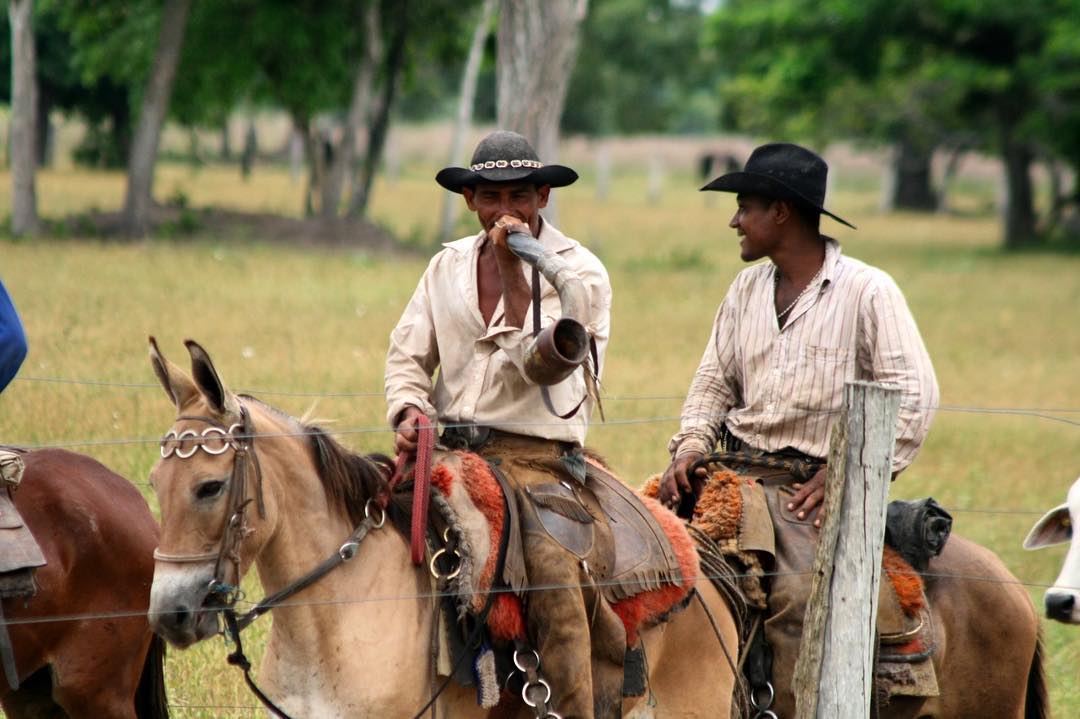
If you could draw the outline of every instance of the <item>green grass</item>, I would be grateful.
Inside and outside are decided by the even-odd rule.
[[[201,237],[191,240],[153,240],[128,243],[49,238],[4,243],[2,276],[26,323],[31,351],[18,379],[0,398],[0,439],[12,443],[66,446],[93,455],[138,484],[155,506],[145,483],[159,437],[172,423],[173,409],[156,383],[147,358],[146,336],[156,335],[164,352],[179,362],[187,336],[208,348],[225,380],[299,416],[317,400],[266,392],[380,392],[386,340],[426,263],[426,258],[264,245],[257,238]],[[861,226],[857,233],[826,221],[848,253],[891,272],[904,290],[934,360],[944,403],[919,459],[893,486],[894,497],[933,496],[955,513],[955,530],[996,550],[1041,605],[1042,586],[1053,581],[1065,550],[1025,553],[1019,543],[1040,512],[1057,504],[1080,469],[1080,329],[1080,256],[1018,255],[998,252],[1000,228],[993,217],[974,210],[955,217],[876,213],[876,186],[840,183],[831,209]],[[716,306],[740,267],[734,234],[726,225],[734,204],[730,197],[698,194],[690,174],[671,173],[662,199],[650,205],[643,171],[620,174],[607,201],[598,204],[584,158],[565,157],[564,162],[583,165],[583,182],[557,192],[559,226],[598,252],[610,271],[614,292],[612,337],[605,376],[607,424],[594,423],[589,440],[628,481],[636,484],[666,465],[665,443],[676,428],[681,399],[702,352]],[[245,184],[235,168],[161,166],[156,187],[159,199],[182,194],[193,205],[297,214],[301,187],[281,168],[262,168]],[[372,219],[417,242],[431,236],[443,195],[431,178],[438,162],[412,160],[393,181],[376,184]],[[170,699],[178,705],[254,705],[237,671],[224,665],[224,647],[217,640],[168,658]],[[39,205],[49,217],[119,206],[124,191],[122,175],[70,171],[41,173]],[[343,442],[364,452],[391,448],[380,395],[318,398],[316,416],[335,418]],[[1050,684],[1057,717],[1080,714],[1077,631],[1057,624],[1046,627]],[[983,207],[987,184],[968,178],[957,206]],[[177,710],[181,717],[251,716],[248,710]],[[46,377],[150,385],[122,387],[45,382]],[[262,619],[247,642],[258,658],[269,621]],[[1051,418],[991,411],[1007,408],[1046,408]],[[0,216],[9,213],[6,196],[0,199]]]

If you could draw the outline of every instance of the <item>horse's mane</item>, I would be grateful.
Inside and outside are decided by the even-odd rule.
[[[393,472],[394,464],[389,457],[376,453],[364,455],[353,452],[345,448],[318,426],[304,426],[305,431],[314,451],[318,473],[330,502],[345,511],[355,527],[363,518],[367,501],[388,492],[388,479]]]
[[[346,515],[354,526],[363,520],[366,502],[388,492],[388,480],[394,469],[393,461],[385,455],[377,453],[364,455],[351,451],[340,444],[321,427],[304,424],[276,408],[248,395],[240,395],[246,400],[253,401],[298,428],[309,442],[314,454],[317,472],[331,505]]]

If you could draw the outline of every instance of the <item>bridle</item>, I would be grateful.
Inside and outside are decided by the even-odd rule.
[[[240,404],[240,422],[227,426],[211,417],[194,415],[181,415],[178,420],[198,421],[211,425],[199,433],[189,428],[182,431],[169,430],[161,441],[160,454],[163,460],[174,456],[181,460],[189,459],[201,450],[212,456],[219,456],[231,449],[235,454],[228,490],[226,518],[217,551],[200,554],[168,554],[155,549],[154,560],[172,563],[199,563],[214,560],[214,573],[209,585],[209,593],[217,607],[232,607],[238,598],[240,571],[240,550],[243,539],[252,532],[247,523],[246,508],[253,500],[248,497],[247,481],[249,465],[254,474],[255,500],[260,518],[265,518],[261,468],[253,446],[254,434],[250,415],[246,407]],[[225,569],[232,565],[236,585],[228,584]]]
[[[154,560],[170,563],[197,563],[214,561],[214,573],[208,588],[208,609],[219,614],[225,624],[224,636],[235,644],[235,650],[227,655],[227,663],[242,668],[247,686],[272,714],[290,719],[257,685],[251,677],[252,664],[243,651],[241,632],[255,620],[355,556],[360,544],[370,531],[385,526],[387,506],[377,498],[369,498],[365,504],[364,517],[338,550],[310,571],[273,594],[264,598],[245,613],[237,615],[234,604],[243,597],[238,585],[240,580],[240,550],[243,539],[253,531],[246,522],[246,508],[254,500],[261,518],[265,518],[261,470],[254,444],[255,432],[248,409],[240,402],[240,421],[228,426],[208,416],[182,415],[177,420],[197,421],[210,425],[200,433],[190,429],[181,431],[171,430],[161,439],[161,458],[191,459],[200,450],[217,457],[232,448],[235,455],[229,484],[228,507],[218,550],[200,554],[171,554],[155,549]],[[420,717],[430,708],[446,688],[468,652],[463,649],[454,662],[454,669],[415,716]],[[466,645],[476,640],[492,606],[494,597],[492,592]],[[254,475],[255,498],[248,497],[248,467]],[[225,567],[232,564],[236,586],[227,582]],[[433,436],[434,429],[423,426],[424,433]],[[426,510],[418,522],[426,527]],[[413,553],[416,553],[416,540],[413,536]]]
[[[237,616],[234,605],[243,596],[238,586],[240,579],[240,553],[242,541],[253,531],[247,524],[246,508],[254,500],[261,518],[265,518],[261,470],[254,444],[254,430],[248,409],[240,403],[240,422],[228,426],[210,417],[181,415],[178,420],[198,421],[210,425],[200,433],[190,429],[179,432],[171,430],[161,439],[161,458],[191,459],[199,450],[216,457],[231,449],[235,453],[228,494],[226,518],[217,551],[199,554],[171,554],[155,549],[154,560],[171,563],[197,563],[214,561],[214,572],[208,588],[208,609],[220,613],[225,625],[225,636],[234,642],[235,650],[227,656],[227,663],[241,667],[248,687],[273,714],[289,719],[288,715],[260,690],[250,675],[252,665],[243,650],[240,633],[257,618],[317,581],[334,569],[355,556],[360,543],[370,530],[381,528],[387,519],[385,507],[372,498],[365,505],[364,518],[337,551],[309,572],[262,600],[246,613]],[[247,479],[249,466],[254,475],[255,498],[248,497]],[[228,584],[224,569],[231,563],[236,584]]]

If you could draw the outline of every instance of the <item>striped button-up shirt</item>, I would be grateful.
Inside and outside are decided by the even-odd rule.
[[[477,264],[484,233],[448,243],[431,261],[390,338],[384,379],[389,421],[393,424],[406,406],[413,405],[444,424],[474,423],[505,431],[583,445],[593,401],[589,398],[572,418],[561,421],[546,408],[538,386],[524,375],[524,357],[532,341],[532,304],[528,307],[524,329],[505,325],[503,302],[501,297],[489,325],[485,325],[480,311],[477,278]],[[586,327],[596,344],[600,373],[609,336],[611,289],[606,269],[591,252],[544,221],[537,240],[563,258],[582,280],[589,297],[589,316]],[[553,406],[560,412],[568,412],[587,395],[583,368],[549,390]],[[561,317],[559,298],[554,288],[541,276],[541,326],[546,326]],[[522,262],[522,271],[531,284],[532,268]]]
[[[902,391],[892,469],[898,472],[912,461],[925,439],[940,396],[929,356],[900,289],[887,273],[841,254],[838,242],[828,238],[822,270],[795,305],[782,329],[777,320],[774,297],[776,267],[771,263],[757,264],[739,273],[718,310],[706,350],[693,379],[681,414],[681,428],[668,445],[674,458],[690,452],[711,453],[724,426],[748,447],[771,452],[791,447],[813,457],[827,458],[831,427],[841,408],[844,384],[855,379],[895,384]]]

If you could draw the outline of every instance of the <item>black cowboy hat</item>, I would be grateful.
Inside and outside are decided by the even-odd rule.
[[[496,131],[485,137],[476,147],[469,168],[449,167],[438,172],[435,179],[442,187],[461,194],[463,187],[474,186],[482,182],[500,182],[527,181],[539,186],[564,187],[578,180],[577,172],[567,167],[559,165],[543,165],[534,150],[523,135],[509,131]]]
[[[702,187],[702,191],[708,190],[749,194],[792,201],[802,204],[854,229],[854,225],[825,209],[823,205],[825,197],[828,166],[822,158],[810,150],[791,143],[771,143],[756,148],[751,154],[742,171],[726,173]]]

